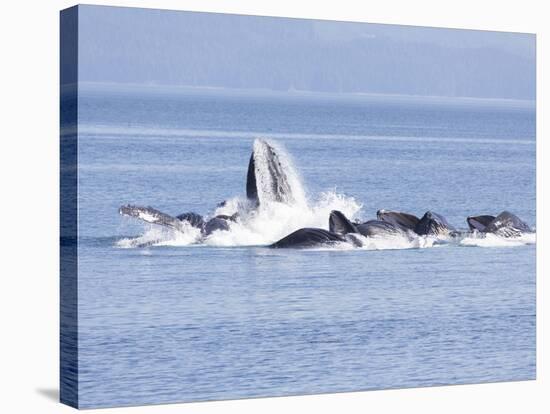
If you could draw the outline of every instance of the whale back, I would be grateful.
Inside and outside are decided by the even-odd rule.
[[[390,224],[403,230],[414,230],[419,221],[419,218],[411,214],[401,212],[384,210],[377,210],[377,219],[385,222]]]
[[[366,237],[381,236],[390,236],[401,235],[405,232],[400,228],[390,223],[380,220],[370,220],[361,224],[357,225],[357,229],[360,234]]]
[[[346,241],[346,239],[342,236],[320,228],[302,228],[290,234],[271,245],[270,248],[304,248],[325,245],[329,245]]]

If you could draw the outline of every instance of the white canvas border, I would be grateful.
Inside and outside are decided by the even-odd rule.
[[[3,412],[68,412],[73,410],[54,401],[58,383],[58,262],[59,195],[58,163],[58,36],[59,10],[76,4],[67,0],[6,2],[2,7],[2,92],[3,135],[0,167],[2,171],[2,211],[3,223],[1,272],[2,342],[2,396],[0,403]],[[548,196],[543,188],[549,167],[543,160],[548,156],[547,130],[544,124],[545,98],[549,96],[549,84],[542,74],[550,72],[549,28],[544,2],[527,0],[509,2],[469,0],[443,2],[432,0],[369,2],[346,0],[331,2],[268,0],[261,2],[246,0],[124,1],[94,1],[98,4],[295,17],[492,30],[537,33],[537,180],[538,184],[537,203],[537,381],[366,392],[157,406],[101,410],[101,412],[194,413],[321,412],[415,412],[430,413],[497,412],[501,413],[542,412],[548,403],[548,365],[544,350],[549,343],[543,319],[548,313],[548,302],[542,297],[547,285],[548,262],[541,252],[548,251],[548,223],[543,214]]]

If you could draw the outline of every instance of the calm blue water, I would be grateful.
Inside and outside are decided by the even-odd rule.
[[[429,209],[442,213],[456,227],[465,227],[465,217],[472,214],[495,214],[507,208],[535,227],[535,113],[533,104],[522,102],[268,94],[252,94],[206,91],[92,87],[81,89],[79,105],[79,338],[80,406],[90,407],[301,394],[525,379],[535,379],[535,244],[475,246],[450,245],[421,249],[367,250],[273,250],[263,247],[170,246],[123,250],[115,244],[122,238],[143,234],[147,226],[121,217],[116,210],[124,203],[150,205],[174,215],[187,211],[211,213],[218,202],[245,193],[246,168],[255,136],[273,138],[288,149],[312,200],[324,191],[352,196],[363,205],[357,217],[373,218],[379,208],[403,210],[420,215]]]

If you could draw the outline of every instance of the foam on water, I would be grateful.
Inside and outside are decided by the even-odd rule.
[[[163,227],[150,224],[145,224],[145,231],[141,236],[134,238],[124,238],[116,242],[116,247],[123,248],[130,248],[154,246],[187,246],[196,243],[200,238],[200,230],[192,226],[188,223],[184,222],[182,232]]]
[[[365,237],[361,236],[363,244],[362,249],[367,250],[380,250],[403,249],[425,248],[432,247],[437,244],[438,240],[436,238],[409,234],[410,235],[381,236]]]
[[[515,238],[505,238],[492,234],[475,233],[460,240],[459,244],[463,246],[492,247],[512,247],[532,244],[536,244],[536,233],[528,233]]]
[[[228,214],[234,206],[240,207],[238,220],[230,224],[230,231],[217,231],[210,235],[204,240],[205,244],[213,246],[254,246],[269,245],[296,230],[303,227],[313,227],[328,228],[328,218],[331,211],[337,209],[353,219],[361,209],[361,205],[353,198],[331,192],[320,194],[317,200],[308,203],[304,197],[302,202],[291,204],[273,202],[262,204],[256,210],[248,210],[242,207],[247,204],[239,199],[229,200],[226,205],[216,210],[215,214]]]

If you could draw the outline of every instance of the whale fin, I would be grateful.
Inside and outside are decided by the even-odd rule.
[[[350,221],[343,213],[337,210],[333,210],[330,214],[329,219],[329,231],[335,233],[344,235],[350,233],[358,233],[356,226],[352,223]]]
[[[183,224],[179,219],[162,212],[151,207],[145,207],[130,205],[124,205],[119,208],[119,214],[126,216],[133,217],[148,223],[159,225],[174,229],[180,231],[184,231]]]
[[[483,232],[486,227],[489,223],[495,219],[495,216],[487,215],[480,215],[478,216],[469,216],[466,220],[471,231],[476,230]]]

